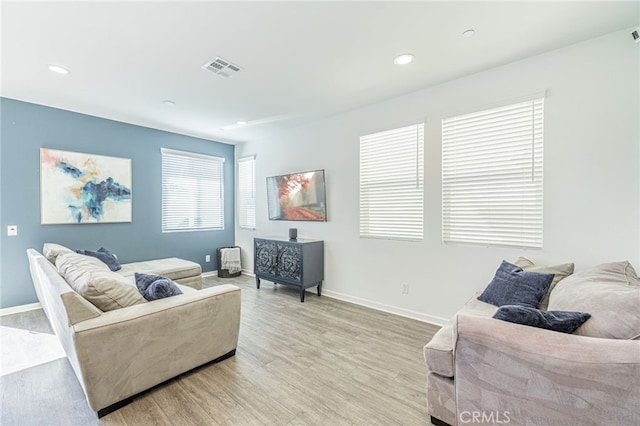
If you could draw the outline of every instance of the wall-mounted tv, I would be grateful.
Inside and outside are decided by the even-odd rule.
[[[270,220],[313,221],[326,221],[326,206],[325,177],[324,170],[315,170],[317,171],[302,172],[278,176],[267,177],[268,212]]]

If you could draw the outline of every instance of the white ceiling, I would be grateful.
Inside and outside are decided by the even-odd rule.
[[[639,25],[640,0],[621,2],[395,2],[177,2],[2,2],[2,41],[1,96],[154,128],[230,143],[258,140],[276,135],[284,128],[328,116],[618,30]],[[200,68],[218,55],[240,66],[243,70],[232,78],[222,78]],[[394,56],[409,51],[417,58],[404,68],[393,64]],[[65,77],[48,71],[48,63],[67,67],[72,72]],[[460,33],[469,28],[477,30],[474,37],[464,39]],[[176,103],[170,107],[162,103],[166,98]],[[248,121],[246,126],[235,125],[238,120]]]

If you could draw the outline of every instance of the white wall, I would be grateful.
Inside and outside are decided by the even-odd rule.
[[[603,262],[627,259],[639,267],[640,249],[639,99],[640,45],[634,43],[626,30],[365,107],[293,129],[275,138],[236,146],[236,158],[256,153],[257,227],[255,231],[236,229],[236,243],[243,248],[243,268],[253,271],[253,236],[286,235],[288,227],[297,227],[300,238],[317,238],[325,240],[325,292],[330,295],[435,323],[447,320],[474,292],[485,288],[502,259],[514,261],[521,254],[540,264],[575,262],[578,270]],[[440,121],[444,117],[493,105],[546,89],[544,157],[544,249],[531,251],[443,244],[441,240]],[[359,239],[358,198],[359,136],[414,123],[425,120],[425,234],[422,243]],[[321,168],[326,169],[328,223],[268,221],[265,176]],[[410,283],[410,295],[401,294],[401,281]]]

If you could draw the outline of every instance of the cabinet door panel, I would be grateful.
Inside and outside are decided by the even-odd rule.
[[[301,275],[302,271],[301,269],[302,259],[300,246],[290,245],[286,244],[284,245],[278,245],[278,249],[276,269],[276,274],[283,278],[293,280],[297,282],[301,282]]]
[[[267,241],[256,241],[255,244],[256,261],[255,268],[255,272],[264,274],[275,275],[276,271],[277,249],[276,243]]]

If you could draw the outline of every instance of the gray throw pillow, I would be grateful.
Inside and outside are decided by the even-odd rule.
[[[135,273],[136,286],[144,298],[149,301],[156,300],[168,297],[184,294],[173,281],[160,275]]]
[[[526,306],[512,305],[505,305],[500,307],[493,317],[494,318],[514,323],[546,329],[571,334],[592,316],[587,313],[568,311],[544,311]]]
[[[547,274],[523,271],[521,268],[506,261],[503,261],[492,280],[483,292],[478,298],[479,300],[499,307],[505,305],[519,305],[537,308],[540,302],[545,295],[554,277],[554,274]]]

